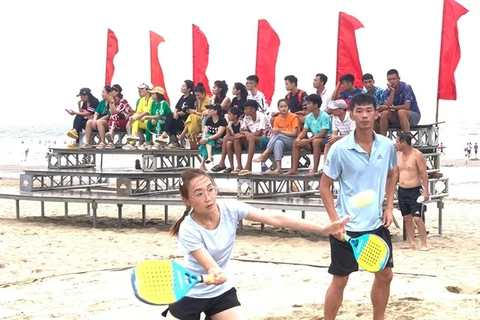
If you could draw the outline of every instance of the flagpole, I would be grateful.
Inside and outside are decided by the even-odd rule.
[[[438,126],[439,118],[439,102],[440,100],[441,99],[437,98],[436,103],[436,111],[435,122]]]

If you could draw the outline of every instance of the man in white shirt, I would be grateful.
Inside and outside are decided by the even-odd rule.
[[[329,114],[331,114],[331,110],[327,109],[330,104],[331,99],[331,95],[328,95],[325,86],[328,80],[328,78],[325,74],[319,73],[317,73],[314,79],[313,86],[316,90],[316,94],[320,96],[322,100],[322,104],[320,108],[320,110],[327,112]]]
[[[255,151],[264,151],[268,144],[269,139],[271,136],[271,126],[267,116],[260,112],[258,104],[255,100],[247,100],[244,105],[244,118],[241,127],[240,132],[234,135],[234,151],[237,162],[237,168],[231,173],[241,175],[248,175],[252,173],[252,162]],[[246,147],[248,151],[247,161],[244,168],[242,164],[242,150]]]
[[[257,87],[259,80],[258,76],[255,75],[251,75],[246,78],[246,88],[248,92],[247,100],[256,100],[259,106],[258,111],[268,116],[270,115],[267,102],[265,97],[263,93],[257,89]]]
[[[354,131],[355,127],[355,123],[352,119],[348,110],[347,112],[347,107],[346,102],[342,99],[337,100],[332,100],[329,106],[329,113],[332,114],[332,132],[324,149],[324,165],[327,158],[328,152],[331,146],[337,141]]]

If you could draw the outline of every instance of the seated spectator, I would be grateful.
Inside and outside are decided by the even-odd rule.
[[[265,97],[263,93],[257,89],[257,86],[259,82],[259,77],[255,75],[251,75],[246,78],[246,88],[248,92],[247,100],[256,100],[259,106],[258,111],[270,117],[270,113],[268,104]]]
[[[289,111],[288,101],[285,99],[278,100],[277,106],[279,111],[279,115],[275,117],[274,125],[272,130],[273,134],[269,141],[265,150],[260,156],[253,160],[255,162],[261,162],[267,160],[270,153],[273,151],[276,168],[273,170],[269,169],[264,173],[269,174],[280,173],[281,169],[281,161],[283,157],[283,152],[292,150],[293,144],[298,135],[300,128],[300,123],[298,115]]]
[[[195,96],[193,93],[194,89],[194,85],[193,81],[189,80],[185,80],[181,87],[181,91],[182,95],[179,99],[173,111],[173,114],[167,115],[165,123],[165,130],[169,136],[169,142],[165,148],[168,149],[177,149],[181,146],[177,138],[177,134],[178,134],[184,130],[184,124],[189,114],[189,110],[195,110]]]
[[[285,98],[288,102],[290,112],[296,114],[299,118],[301,124],[303,124],[307,114],[306,107],[306,100],[307,94],[304,90],[298,89],[297,85],[298,81],[297,76],[289,75],[284,78],[285,82],[285,87],[288,93]]]
[[[137,150],[136,143],[138,140],[141,145],[144,141],[143,133],[146,129],[147,122],[141,122],[142,117],[150,114],[151,106],[153,102],[150,95],[149,90],[153,90],[153,85],[149,83],[143,83],[138,86],[138,90],[140,97],[136,105],[136,111],[129,119],[127,126],[131,128],[131,134],[127,136],[128,143],[122,147],[122,149],[129,150]]]
[[[341,76],[337,85],[335,89],[332,94],[331,100],[344,99],[348,107],[351,99],[355,96],[359,94],[365,92],[361,89],[357,88],[354,84],[355,78],[353,74],[346,74]],[[342,92],[338,93],[341,86]]]
[[[231,103],[231,99],[227,96],[228,92],[228,86],[224,80],[217,80],[216,82],[215,80],[212,90],[212,96],[210,100],[210,105],[216,104],[220,104],[222,108],[222,113],[225,114],[227,113]]]
[[[355,123],[351,117],[346,105],[345,101],[340,99],[340,100],[331,101],[329,108],[331,110],[332,118],[332,135],[330,135],[326,144],[324,148],[324,159],[323,164],[325,164],[330,147],[337,141],[343,138],[355,130]],[[320,172],[324,172],[321,169]]]
[[[228,123],[226,129],[226,133],[223,138],[221,150],[222,150],[222,155],[218,165],[216,165],[210,170],[213,172],[218,172],[222,171],[225,173],[231,173],[234,169],[234,145],[233,147],[234,140],[234,136],[239,133],[242,123],[240,119],[243,113],[239,108],[235,107],[231,107],[229,110],[227,115],[228,119]],[[229,168],[226,167],[225,162],[227,155],[229,160],[230,166]]]
[[[232,89],[232,93],[234,96],[231,103],[230,108],[236,107],[237,108],[241,111],[241,115],[243,115],[244,105],[245,101],[247,100],[248,94],[246,87],[242,83],[236,82],[233,87]]]
[[[326,90],[325,86],[328,80],[328,78],[325,74],[319,73],[315,76],[313,83],[313,87],[316,89],[316,94],[320,96],[322,100],[322,104],[320,108],[322,111],[326,111],[328,114],[328,107],[330,104],[331,99],[331,95],[327,94],[327,90]]]
[[[158,86],[149,91],[153,100],[150,112],[150,114],[144,116],[139,120],[142,122],[147,122],[147,127],[145,133],[145,142],[137,148],[140,150],[161,150],[160,143],[166,143],[168,140],[168,136],[164,129],[165,120],[168,115],[172,114],[170,107],[164,97],[165,91],[162,87]],[[153,143],[152,138],[152,134],[156,134],[155,145]]]
[[[368,73],[367,73],[362,76],[362,81],[365,91],[365,93],[372,95],[375,99],[377,104],[377,106],[383,105],[385,104],[385,100],[384,91],[382,88],[375,86],[375,82],[372,74]]]
[[[108,121],[110,114],[109,103],[114,99],[111,95],[112,89],[110,86],[105,86],[102,90],[102,99],[99,103],[92,118],[87,121],[85,132],[85,144],[80,147],[83,149],[89,149],[93,147],[90,143],[92,131],[98,131],[100,139],[100,143],[96,145],[96,149],[104,149],[106,145],[105,142],[105,136],[108,128]]]
[[[307,95],[307,110],[309,113],[305,120],[304,128],[293,144],[291,162],[292,167],[286,174],[294,175],[298,173],[298,167],[302,149],[313,151],[313,158],[314,162],[312,170],[306,175],[314,175],[318,174],[318,170],[321,154],[322,145],[326,144],[328,140],[328,136],[331,134],[332,130],[331,118],[325,111],[319,110],[322,103],[321,97],[316,94]],[[309,137],[307,135],[310,131],[313,136]]]
[[[75,143],[71,144],[66,147],[69,149],[77,149],[79,146],[79,135],[86,127],[87,120],[91,118],[95,112],[95,110],[99,103],[98,99],[93,96],[89,88],[82,88],[77,96],[81,98],[78,102],[78,112],[71,109],[64,109],[71,115],[75,115],[73,125],[73,129],[67,132],[67,136],[73,139],[75,139]]]
[[[421,115],[416,98],[411,86],[404,82],[400,81],[400,77],[397,70],[391,68],[387,73],[388,88],[384,92],[386,102],[384,106],[377,107],[378,112],[381,112],[380,125],[380,133],[385,136],[386,136],[389,125],[396,128],[400,128],[404,132],[410,132],[410,127],[415,126],[420,122]]]
[[[112,86],[111,96],[113,97],[109,104],[110,113],[110,117],[108,121],[108,131],[106,134],[106,141],[108,142],[105,148],[108,149],[115,149],[114,140],[115,131],[126,131],[126,127],[128,120],[133,113],[133,111],[127,100],[123,98],[122,89],[120,85],[116,84]]]
[[[188,116],[184,124],[184,129],[177,139],[181,141],[187,137],[190,141],[191,148],[196,149],[197,140],[202,128],[202,119],[207,115],[206,108],[211,97],[207,95],[205,88],[202,83],[198,83],[194,90],[194,92],[196,99],[195,105],[195,109],[187,109]]]
[[[211,163],[213,160],[213,155],[219,153],[223,143],[223,139],[227,125],[227,122],[222,113],[222,108],[220,104],[214,104],[206,106],[207,110],[208,118],[205,125],[202,137],[199,142],[199,149],[202,159],[200,166],[201,170],[206,170],[205,165]]]
[[[231,173],[236,173],[239,175],[248,175],[252,173],[252,162],[255,151],[263,151],[267,146],[271,132],[271,125],[266,115],[259,111],[259,103],[255,100],[247,100],[244,105],[244,117],[240,133],[236,134],[234,138],[234,150],[237,162],[237,168]],[[242,151],[244,146],[247,147],[248,155],[246,165],[244,170],[242,163]]]

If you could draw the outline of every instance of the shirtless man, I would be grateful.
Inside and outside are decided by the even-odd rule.
[[[397,169],[397,179],[399,183],[398,194],[399,207],[404,220],[408,243],[403,249],[415,249],[414,230],[414,226],[413,221],[416,224],[421,242],[420,250],[424,251],[428,250],[426,239],[427,235],[425,226],[421,215],[423,203],[418,203],[417,200],[422,194],[425,202],[429,200],[429,186],[425,160],[422,153],[418,150],[413,148],[411,144],[412,137],[410,133],[400,132],[397,136],[396,143],[398,164]]]

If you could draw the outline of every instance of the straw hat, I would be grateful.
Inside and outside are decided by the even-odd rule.
[[[165,90],[161,87],[160,86],[156,86],[154,89],[149,91],[151,93],[156,93],[164,95],[165,94]]]

